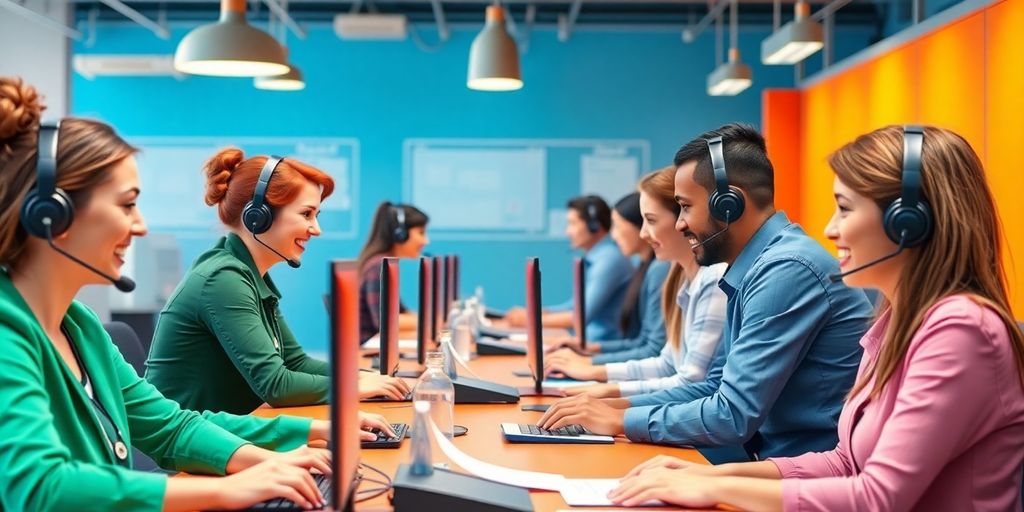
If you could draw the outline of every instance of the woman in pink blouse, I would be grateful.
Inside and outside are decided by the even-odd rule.
[[[633,469],[608,497],[617,504],[635,505],[652,499],[692,507],[727,504],[749,510],[898,511],[908,510],[1021,511],[1022,463],[1024,459],[1024,337],[1011,316],[1001,253],[1001,232],[994,202],[979,157],[962,137],[945,129],[890,126],[857,138],[830,156],[837,207],[825,233],[836,244],[845,284],[879,289],[886,301],[876,322],[861,341],[864,351],[857,381],[839,418],[839,444],[833,451],[750,463],[701,466],[661,455]],[[903,211],[889,207],[899,198]]]

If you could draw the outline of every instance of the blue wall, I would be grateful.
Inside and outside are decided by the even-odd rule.
[[[374,208],[381,199],[401,199],[402,141],[410,137],[455,138],[624,138],[649,140],[653,167],[668,164],[678,146],[704,130],[733,120],[760,124],[760,88],[793,86],[793,68],[755,65],[765,31],[743,31],[740,49],[754,71],[755,87],[733,98],[712,98],[705,94],[705,77],[714,67],[713,30],[689,45],[682,43],[678,32],[612,33],[576,32],[568,43],[559,43],[554,31],[534,29],[527,53],[521,57],[525,87],[514,93],[482,93],[465,88],[467,53],[475,31],[455,31],[439,52],[427,53],[410,42],[342,42],[328,26],[313,25],[306,40],[289,39],[292,61],[304,71],[308,88],[295,94],[254,90],[251,80],[197,77],[187,79],[104,77],[89,81],[76,74],[72,84],[72,113],[107,120],[126,136],[180,136],[191,135],[355,137],[360,140],[359,240],[316,240],[310,244],[301,269],[275,268],[271,273],[284,294],[283,311],[305,347],[318,352],[325,348],[327,321],[319,298],[326,289],[326,262],[333,258],[356,256]],[[504,307],[521,302],[520,274],[524,256],[542,257],[545,302],[551,303],[568,297],[570,252],[564,240],[530,242],[478,242],[436,241],[427,249],[434,254],[457,252],[463,257],[463,293],[471,293],[474,285],[484,285],[489,306]],[[93,46],[75,45],[74,53],[172,53],[188,27],[177,27],[167,42],[142,29],[124,24],[100,25]],[[215,241],[212,236],[180,239],[185,266]],[[839,45],[860,48],[868,38],[867,32],[840,30]],[[145,190],[141,201],[160,203],[159,190]],[[183,169],[183,179],[199,179],[195,169]],[[404,285],[414,282],[414,274],[408,271]],[[412,294],[405,294],[408,304],[415,306]],[[423,33],[428,42],[436,39],[432,33]]]

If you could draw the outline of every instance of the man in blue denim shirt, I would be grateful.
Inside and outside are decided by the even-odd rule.
[[[584,251],[585,279],[585,313],[587,339],[596,341],[617,339],[622,336],[619,325],[619,316],[624,296],[634,270],[632,263],[628,260],[608,234],[611,224],[611,210],[605,201],[598,196],[591,195],[574,198],[568,202],[566,234],[572,247]],[[543,326],[549,328],[573,328],[574,298],[565,302],[545,309],[542,319]],[[512,307],[504,318],[512,327],[526,327],[525,309]]]
[[[624,434],[634,441],[713,447],[745,445],[750,456],[790,456],[831,449],[836,445],[838,417],[844,398],[853,383],[861,355],[860,341],[873,313],[864,293],[829,279],[839,270],[836,260],[773,205],[773,172],[761,135],[751,127],[732,124],[706,133],[682,147],[676,155],[675,194],[682,210],[676,227],[691,241],[699,264],[730,263],[719,287],[728,295],[727,324],[720,348],[705,381],[628,399],[599,400],[586,397],[569,398],[553,406],[537,424],[550,429],[576,422],[602,434]],[[741,210],[735,219],[714,219],[708,199],[717,189],[707,139],[721,136],[729,189],[741,196],[745,207],[731,206],[728,217]]]

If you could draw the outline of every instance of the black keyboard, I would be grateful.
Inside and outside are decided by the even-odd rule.
[[[396,432],[396,437],[388,437],[386,433],[378,429],[370,431],[377,434],[377,439],[373,441],[361,441],[361,447],[365,449],[392,448],[396,448],[400,447],[402,439],[404,439],[408,431],[408,424],[401,423],[391,424],[392,429]]]
[[[361,401],[366,402],[389,402],[398,401],[393,398],[382,395],[361,399]],[[405,395],[403,397],[400,401],[413,401],[413,395],[412,390]]]
[[[614,444],[614,437],[596,434],[580,425],[575,424],[551,430],[540,428],[533,424],[501,423],[501,429],[502,433],[507,441],[515,443],[539,443],[562,444]]]
[[[254,505],[247,509],[251,511],[258,510],[297,511],[305,511],[306,509],[287,499],[283,498],[275,498]],[[316,473],[312,475],[319,489],[325,500],[329,500],[331,493],[331,478],[322,474]],[[324,510],[320,507],[314,507],[313,510]]]

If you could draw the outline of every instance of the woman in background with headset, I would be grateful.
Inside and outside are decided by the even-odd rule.
[[[382,260],[386,257],[405,258],[415,259],[420,257],[424,248],[430,242],[425,230],[430,218],[421,210],[411,205],[391,203],[385,200],[378,207],[374,215],[368,238],[358,257],[358,267],[361,275],[360,286],[360,342],[365,342],[380,331],[379,305],[380,277]],[[399,331],[410,331],[416,329],[416,316],[408,312],[406,306],[400,305]]]
[[[992,511],[1021,510],[1021,447],[1024,443],[1024,339],[1011,314],[1001,253],[1001,235],[997,212],[980,159],[963,137],[944,129],[891,126],[860,136],[828,158],[836,175],[833,188],[837,209],[826,229],[826,236],[837,244],[842,274],[834,277],[854,286],[878,288],[886,300],[873,326],[862,339],[864,354],[856,382],[839,417],[839,445],[832,451],[747,463],[701,466],[663,455],[634,468],[608,496],[615,504],[636,505],[653,499],[689,507],[707,507],[722,503],[753,511],[772,510],[957,510]]]
[[[281,295],[267,271],[281,261],[296,269],[309,240],[321,233],[317,218],[322,200],[333,192],[333,179],[322,171],[294,159],[258,156],[246,159],[240,149],[223,149],[205,164],[207,182],[205,202],[217,206],[219,217],[230,232],[196,260],[161,312],[147,363],[146,379],[185,408],[247,414],[264,403],[277,407],[326,403],[330,385],[328,363],[309,357],[301,348],[279,309]],[[411,390],[403,380],[361,371],[359,393],[362,398],[382,395],[399,399]]]
[[[186,411],[141,379],[116,349],[95,313],[73,299],[83,286],[115,283],[122,292],[135,288],[131,280],[119,275],[125,253],[133,238],[146,235],[146,227],[136,203],[141,191],[133,148],[104,123],[68,117],[56,126],[39,126],[43,108],[35,89],[16,78],[0,78],[0,508],[13,511],[114,510],[186,511],[205,508],[240,509],[273,497],[285,497],[307,508],[324,502],[308,470],[331,471],[329,451],[302,446],[309,440],[327,438],[327,422],[283,416],[272,419]],[[169,479],[166,473],[132,471],[131,448],[137,448],[168,470],[232,475],[224,478],[197,477]]]

